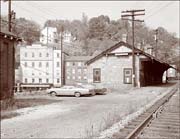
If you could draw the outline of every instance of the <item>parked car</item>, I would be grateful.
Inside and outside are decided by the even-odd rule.
[[[82,86],[79,85],[75,86],[64,86],[60,88],[53,88],[47,89],[47,93],[54,96],[59,95],[65,95],[79,97],[83,95],[95,95],[94,90],[92,89],[85,88]]]
[[[108,90],[105,88],[97,88],[95,85],[86,83],[78,83],[76,84],[85,88],[87,88],[93,90],[94,90],[95,94],[100,94],[98,95],[106,94],[104,93]]]

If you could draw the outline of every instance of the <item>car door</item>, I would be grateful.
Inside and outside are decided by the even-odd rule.
[[[69,93],[70,95],[74,95],[75,91],[76,93],[76,88],[74,86],[70,86],[69,89]]]

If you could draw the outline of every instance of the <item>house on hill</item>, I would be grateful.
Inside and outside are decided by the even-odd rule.
[[[132,46],[127,43],[121,41],[121,42],[118,43],[102,52],[98,55],[92,58],[86,62],[86,63],[88,67],[88,83],[90,83],[94,84],[98,87],[117,88],[121,88],[131,86],[132,82]],[[170,65],[164,62],[157,59],[153,56],[137,48],[135,48],[135,80],[136,78],[135,84],[138,86],[144,86],[153,85],[157,84],[162,83],[162,78],[163,74],[167,69],[171,67]]]

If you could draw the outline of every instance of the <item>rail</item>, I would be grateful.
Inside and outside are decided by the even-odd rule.
[[[162,98],[155,108],[142,122],[130,133],[128,135],[126,138],[127,139],[132,139],[136,137],[142,130],[146,125],[148,125],[149,122],[153,119],[154,115],[161,107],[163,105],[170,99],[177,90],[177,87],[174,89],[169,93]]]

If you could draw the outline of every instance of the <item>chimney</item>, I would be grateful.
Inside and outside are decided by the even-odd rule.
[[[122,40],[123,42],[127,42],[127,34],[122,34]]]

